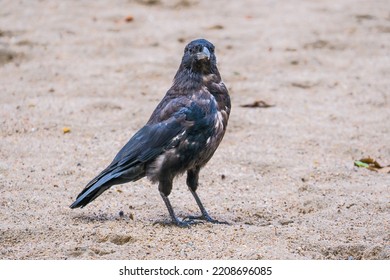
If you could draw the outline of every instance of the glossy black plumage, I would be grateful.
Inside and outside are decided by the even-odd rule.
[[[227,125],[231,107],[229,95],[217,68],[213,45],[205,39],[199,39],[191,42],[186,46],[180,66],[174,78],[173,84],[152,114],[145,126],[139,130],[119,152],[109,166],[90,182],[78,196],[71,208],[83,207],[96,198],[111,186],[137,180],[146,176],[153,182],[159,182],[159,190],[173,222],[180,226],[186,226],[200,219],[218,223],[209,216],[196,193],[200,169],[209,161],[223,138]],[[168,197],[172,189],[172,184],[174,177],[187,171],[187,184],[202,213],[199,217],[190,216],[185,220],[179,220],[174,213]]]

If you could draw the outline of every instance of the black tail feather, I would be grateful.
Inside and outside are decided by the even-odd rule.
[[[77,198],[75,202],[70,205],[70,209],[71,207],[72,209],[81,207],[82,208],[91,202],[99,196],[106,190],[111,186],[102,186],[100,187],[92,187],[85,192],[80,194]]]
[[[105,170],[89,183],[77,197],[75,202],[70,205],[72,209],[81,207],[82,208],[94,200],[113,185],[122,184],[127,182],[134,181],[138,180],[145,176],[145,168],[143,164],[140,164],[128,169],[122,170],[123,168],[110,169],[108,168]]]

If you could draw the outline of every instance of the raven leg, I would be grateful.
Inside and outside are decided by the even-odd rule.
[[[196,192],[196,190],[198,186],[199,173],[200,169],[196,168],[197,169],[189,170],[187,172],[187,184],[188,186],[190,191],[195,199],[196,202],[202,214],[203,215],[197,216],[190,216],[186,217],[186,219],[191,220],[204,220],[208,222],[222,224],[229,224],[226,222],[222,221],[222,222],[215,219],[211,218],[207,211],[203,205],[199,197]]]
[[[195,221],[183,221],[177,218],[175,214],[172,206],[169,199],[168,200],[168,195],[170,194],[172,187],[172,180],[163,180],[165,181],[160,181],[159,186],[159,188],[160,194],[166,206],[173,223],[180,227],[187,227],[198,222]]]

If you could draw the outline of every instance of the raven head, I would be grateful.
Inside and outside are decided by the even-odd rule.
[[[185,47],[182,62],[182,66],[187,69],[193,72],[204,74],[214,73],[214,68],[216,68],[216,58],[214,52],[215,48],[213,44],[208,41],[204,39],[198,39],[191,42]]]

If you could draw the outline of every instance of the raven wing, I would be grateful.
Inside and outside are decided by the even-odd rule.
[[[191,114],[191,109],[187,107],[183,107],[177,111],[169,118],[161,122],[155,123],[148,123],[134,135],[118,153],[115,157],[111,164],[92,180],[88,183],[81,193],[77,197],[76,201],[70,206],[71,208],[82,207],[92,201],[102,193],[113,185],[134,181],[138,180],[145,176],[145,164],[152,160],[163,152],[166,148],[171,147],[173,143],[177,141],[178,136],[185,130],[192,125],[192,121],[187,120],[187,116]]]

